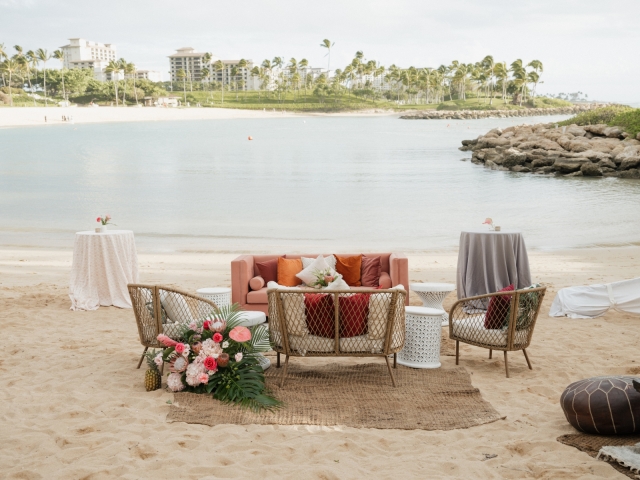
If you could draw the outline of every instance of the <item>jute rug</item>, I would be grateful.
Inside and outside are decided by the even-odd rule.
[[[224,405],[208,396],[182,392],[175,394],[175,401],[167,416],[167,421],[194,423],[209,425],[226,424],[248,424],[311,425],[329,426],[340,425],[358,428],[444,430],[472,427],[505,418],[483,399],[478,389],[472,386],[469,375],[464,368],[424,370],[399,366],[394,370],[398,387],[392,386],[385,364],[331,364],[309,367],[298,366],[293,358],[283,389],[278,387],[281,370],[271,367],[265,374],[268,387],[278,399],[284,402],[284,407],[272,412],[255,413],[233,406]]]
[[[640,435],[612,436],[603,436],[580,433],[575,434],[569,434],[563,435],[557,438],[559,442],[576,448],[595,458],[598,454],[599,450],[604,446],[630,446],[640,442]],[[614,462],[607,462],[615,469],[624,474],[630,478],[637,478],[635,474],[631,473],[629,469]]]

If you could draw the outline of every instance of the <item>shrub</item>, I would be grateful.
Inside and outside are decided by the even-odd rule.
[[[612,105],[605,107],[596,109],[580,113],[577,115],[569,119],[559,123],[560,126],[567,126],[572,124],[583,125],[610,124],[618,114],[632,110],[631,107],[620,105]]]
[[[609,125],[618,126],[622,128],[631,135],[635,137],[640,131],[640,109],[632,109],[617,114],[609,123]]]

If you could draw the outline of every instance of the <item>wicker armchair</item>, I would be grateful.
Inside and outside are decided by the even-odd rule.
[[[154,348],[166,348],[156,340],[159,334],[164,334],[170,337],[174,337],[178,335],[183,324],[205,317],[216,307],[215,303],[185,291],[169,287],[149,285],[129,284],[128,288],[137,324],[141,344],[145,347],[137,367],[139,369],[149,347]]]
[[[284,385],[290,356],[317,357],[340,356],[381,356],[385,358],[392,383],[396,385],[389,361],[389,355],[394,354],[394,368],[396,364],[396,354],[404,347],[405,335],[405,305],[406,291],[398,288],[327,291],[320,292],[316,289],[304,288],[280,288],[268,290],[269,329],[271,346],[278,354],[277,366],[280,367],[280,353],[286,356],[280,384]]]
[[[507,351],[513,351],[522,350],[529,368],[532,369],[526,350],[530,343],[535,325],[545,292],[547,287],[539,287],[503,292],[499,292],[462,299],[455,303],[449,314],[449,334],[451,339],[456,341],[456,365],[459,365],[459,342],[465,343],[489,349],[489,358],[492,359],[492,350],[502,350],[504,354],[506,377],[509,378]],[[477,307],[489,301],[489,308],[485,310]]]

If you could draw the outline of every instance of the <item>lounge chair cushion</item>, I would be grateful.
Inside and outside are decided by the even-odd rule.
[[[188,324],[194,321],[191,311],[184,297],[178,293],[162,291],[160,296],[161,304],[167,315],[168,319],[175,323],[183,323]]]
[[[335,334],[334,309],[333,295],[328,294],[314,293],[304,294],[304,300],[306,312],[307,327],[310,334],[327,338],[333,338]]]
[[[502,328],[508,322],[509,306],[511,299],[511,295],[503,295],[491,297],[487,310],[484,322],[484,328],[491,329]],[[512,284],[500,290],[500,292],[510,291],[514,291],[514,285]]]
[[[482,315],[474,315],[474,316],[453,322],[453,335],[465,340],[484,344],[488,346],[507,347],[507,330],[502,328],[498,329],[489,329],[485,328],[482,319]]]
[[[347,296],[339,296],[340,318],[340,334],[341,338],[346,338],[364,335],[367,331],[367,322],[368,318],[370,294],[350,294]]]

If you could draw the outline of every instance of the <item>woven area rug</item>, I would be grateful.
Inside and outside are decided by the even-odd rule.
[[[444,430],[472,427],[505,418],[483,399],[478,389],[472,386],[470,376],[464,368],[423,370],[399,366],[394,370],[398,387],[393,387],[385,364],[332,364],[310,367],[297,366],[294,358],[291,362],[283,389],[278,386],[281,369],[269,368],[265,374],[268,387],[278,399],[284,402],[285,406],[272,412],[255,413],[232,406],[224,405],[208,396],[181,392],[175,394],[175,401],[167,416],[167,421],[215,425],[219,424],[314,425],[329,426],[340,425],[358,428]]]
[[[604,446],[630,446],[634,445],[640,441],[640,435],[612,436],[603,436],[580,433],[575,434],[569,434],[563,435],[557,438],[559,442],[576,448],[586,453],[595,458],[598,454],[599,450]],[[614,462],[607,462],[615,469],[624,474],[630,478],[638,478],[635,474],[631,473],[629,469]]]

